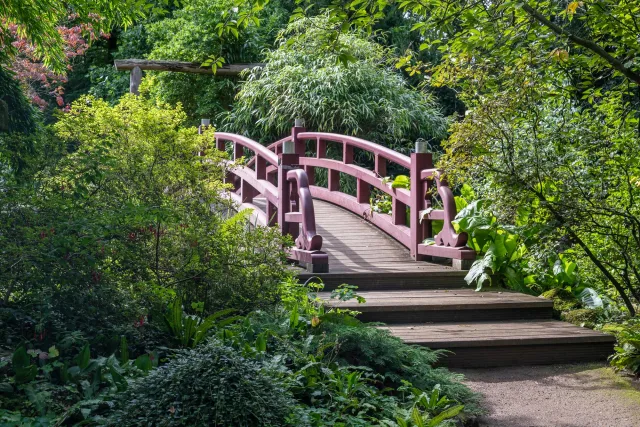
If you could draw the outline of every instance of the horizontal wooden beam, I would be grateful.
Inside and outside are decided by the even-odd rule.
[[[198,63],[176,61],[158,60],[125,59],[127,60],[114,60],[115,68],[120,71],[132,70],[137,67],[143,70],[165,71],[204,74],[214,74],[211,67],[203,67]],[[266,65],[263,63],[246,63],[244,64],[230,64],[217,68],[215,75],[224,76],[237,76],[244,70]]]

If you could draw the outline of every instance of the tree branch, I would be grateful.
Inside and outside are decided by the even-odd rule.
[[[638,84],[640,84],[640,74],[635,72],[624,65],[623,62],[611,55],[606,50],[596,43],[590,40],[584,39],[569,32],[563,28],[552,22],[538,11],[525,3],[521,6],[527,13],[540,23],[547,27],[555,33],[559,35],[565,36],[574,43],[590,50],[608,62],[612,67],[620,72],[628,78]]]

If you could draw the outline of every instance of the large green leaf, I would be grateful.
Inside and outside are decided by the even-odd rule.
[[[14,369],[28,367],[31,363],[31,358],[27,352],[25,346],[19,346],[14,352],[12,356],[12,365]]]
[[[445,420],[453,418],[459,414],[465,407],[462,405],[458,405],[447,409],[443,411],[429,421],[427,425],[429,427],[436,427]]]
[[[76,362],[79,368],[83,370],[87,368],[89,366],[90,358],[90,349],[89,344],[85,344],[76,358]]]
[[[36,378],[38,369],[36,365],[32,365],[24,367],[15,368],[15,375],[14,379],[17,384],[23,384],[32,381]]]

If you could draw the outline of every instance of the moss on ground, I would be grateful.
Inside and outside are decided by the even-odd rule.
[[[562,317],[562,313],[583,308],[580,302],[571,292],[561,288],[556,288],[545,292],[540,295],[541,298],[552,300],[554,304],[553,311],[554,318],[561,319]]]
[[[595,325],[599,323],[600,314],[598,310],[594,309],[587,309],[581,308],[570,311],[564,312],[561,315],[562,320],[566,321],[578,326],[582,326],[593,329]]]
[[[615,372],[613,368],[606,367],[598,370],[602,377],[613,382],[620,391],[620,395],[626,400],[640,407],[640,383],[638,380],[620,373]]]

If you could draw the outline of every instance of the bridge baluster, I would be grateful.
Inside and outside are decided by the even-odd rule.
[[[240,190],[240,194],[242,203],[253,203],[253,200],[255,196],[255,190],[245,179],[241,180]]]
[[[256,154],[255,157],[255,166],[256,178],[259,179],[266,179],[266,160],[262,157]]]
[[[406,226],[406,211],[407,205],[401,202],[394,196],[392,199],[392,221],[394,225],[401,225]]]
[[[354,153],[353,146],[349,145],[347,141],[343,141],[343,163],[348,164],[352,164],[354,159]]]
[[[318,137],[317,140],[317,146],[316,157],[319,158],[326,158],[327,152],[327,142]]]
[[[236,161],[245,155],[244,154],[243,146],[235,142],[234,141],[233,148],[233,157],[234,161]]]
[[[365,181],[357,177],[357,186],[356,191],[357,199],[358,203],[368,204],[370,200],[370,185]]]
[[[375,156],[375,165],[374,170],[377,175],[382,178],[386,177],[386,159],[381,156],[377,154]]]
[[[338,170],[329,169],[328,172],[328,187],[329,191],[339,191],[340,189],[340,174]]]

